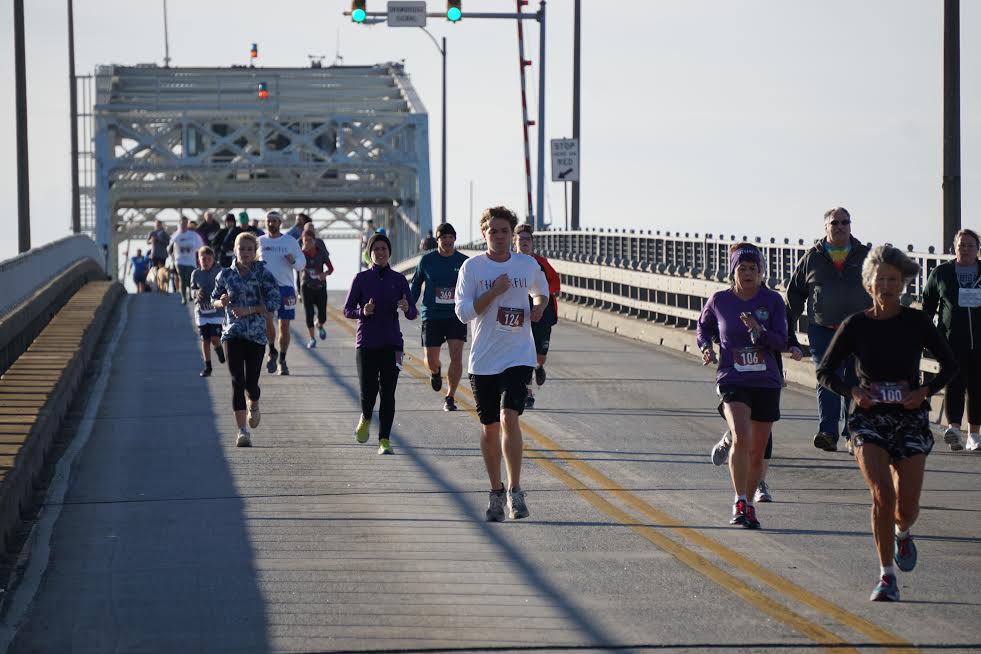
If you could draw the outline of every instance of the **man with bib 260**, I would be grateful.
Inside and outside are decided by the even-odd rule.
[[[436,230],[436,249],[422,256],[412,280],[411,287],[414,303],[418,303],[421,292],[422,344],[425,349],[427,367],[431,374],[431,385],[434,391],[439,391],[442,386],[440,351],[443,343],[447,344],[450,360],[447,376],[448,387],[443,406],[443,411],[453,411],[457,409],[454,396],[462,374],[462,355],[467,336],[467,325],[459,320],[454,311],[455,293],[459,272],[467,257],[455,249],[456,232],[450,223],[443,223]]]
[[[532,256],[511,252],[511,244],[518,217],[506,207],[493,207],[484,211],[480,221],[480,228],[487,244],[488,252],[467,259],[461,268],[455,294],[455,312],[462,322],[473,322],[472,341],[469,362],[470,381],[481,426],[481,448],[491,487],[486,517],[487,521],[504,521],[506,503],[511,520],[530,516],[520,484],[522,456],[522,437],[519,418],[525,407],[527,388],[537,359],[530,323],[540,321],[548,301],[548,284],[542,269]],[[502,451],[506,465],[507,487],[501,482],[501,465]],[[529,306],[528,296],[533,297],[533,305]]]
[[[297,240],[283,234],[280,230],[282,223],[281,213],[271,210],[266,217],[266,221],[268,233],[259,237],[260,251],[260,260],[265,262],[266,268],[274,277],[279,287],[281,303],[277,316],[279,320],[279,342],[278,363],[280,375],[289,375],[289,369],[286,362],[286,355],[290,342],[290,321],[295,319],[296,292],[294,271],[304,270],[306,263],[306,258]],[[269,352],[266,370],[271,374],[275,373],[277,368],[277,352],[275,348],[275,327],[269,335]]]

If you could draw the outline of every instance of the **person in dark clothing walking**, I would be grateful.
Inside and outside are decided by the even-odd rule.
[[[220,267],[225,268],[230,267],[233,259],[234,253],[233,247],[226,250],[224,245],[227,236],[235,227],[235,216],[229,212],[224,219],[224,226],[213,235],[209,243],[214,251]]]
[[[820,362],[837,328],[846,317],[869,307],[873,302],[862,284],[861,273],[863,262],[869,251],[867,247],[851,235],[851,220],[849,212],[842,207],[835,207],[824,214],[825,237],[808,250],[798,263],[786,292],[789,333],[795,333],[798,320],[806,309],[808,320],[807,332],[812,359],[816,365]],[[818,430],[813,441],[816,448],[831,452],[836,451],[840,431],[848,441],[848,423],[841,429],[842,417],[848,415],[850,397],[841,397],[824,386],[818,385],[816,392],[819,418]],[[854,382],[851,361],[845,360],[839,373]],[[791,338],[789,345],[796,346],[796,338]]]
[[[370,423],[376,400],[380,392],[379,421],[379,443],[378,454],[392,454],[390,435],[395,413],[395,392],[402,360],[404,344],[397,311],[401,310],[407,319],[414,320],[418,315],[407,280],[402,274],[392,270],[388,264],[391,254],[391,243],[386,235],[377,233],[369,239],[367,250],[371,257],[371,267],[355,276],[344,306],[344,316],[358,320],[356,339],[356,358],[360,384],[362,412],[356,431],[358,443],[367,443]]]
[[[964,412],[966,390],[969,430],[965,447],[970,451],[981,451],[981,437],[978,432],[981,427],[981,264],[978,260],[979,244],[978,234],[971,229],[962,229],[956,234],[954,242],[955,259],[939,265],[930,274],[922,294],[922,310],[931,319],[939,312],[938,326],[952,348],[959,365],[959,370],[947,387],[944,408],[947,424],[944,439],[951,451],[963,450],[960,429]]]

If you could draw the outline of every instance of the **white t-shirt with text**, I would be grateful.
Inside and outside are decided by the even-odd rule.
[[[197,250],[205,244],[200,236],[196,231],[188,230],[182,232],[179,230],[172,237],[171,243],[176,260],[176,265],[197,267]]]
[[[279,286],[287,286],[295,288],[295,276],[293,271],[302,271],[306,265],[306,258],[297,240],[284,234],[274,238],[267,235],[259,236],[259,259],[265,262],[266,268],[273,276]],[[292,266],[286,258],[286,254],[292,254],[295,260]]]
[[[485,253],[467,259],[460,268],[455,294],[455,313],[462,322],[473,322],[471,347],[468,365],[470,374],[483,375],[494,375],[514,366],[536,366],[536,353],[532,335],[529,296],[548,296],[548,284],[542,269],[533,257],[514,252],[506,262],[494,262]],[[511,279],[512,287],[505,293],[495,298],[484,312],[478,315],[474,307],[476,299],[490,291],[496,279],[506,273]]]

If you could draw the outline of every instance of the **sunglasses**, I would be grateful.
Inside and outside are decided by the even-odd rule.
[[[829,221],[828,225],[835,226],[840,226],[838,225],[846,226],[851,224],[851,221],[847,219],[841,220],[835,220]]]

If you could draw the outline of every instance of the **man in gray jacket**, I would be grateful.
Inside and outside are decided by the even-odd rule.
[[[869,249],[851,235],[851,217],[844,207],[835,207],[824,214],[825,237],[819,241],[801,258],[787,288],[788,324],[791,333],[795,333],[798,320],[806,308],[808,320],[807,332],[812,359],[816,366],[823,357],[838,326],[845,318],[871,306],[872,301],[862,283],[861,270]],[[847,420],[850,398],[844,398],[818,384],[817,395],[819,426],[813,442],[815,447],[830,452],[836,451],[842,417],[847,418],[842,433],[848,442],[848,451],[852,452],[847,425]],[[850,358],[837,373],[855,382],[854,361]]]

